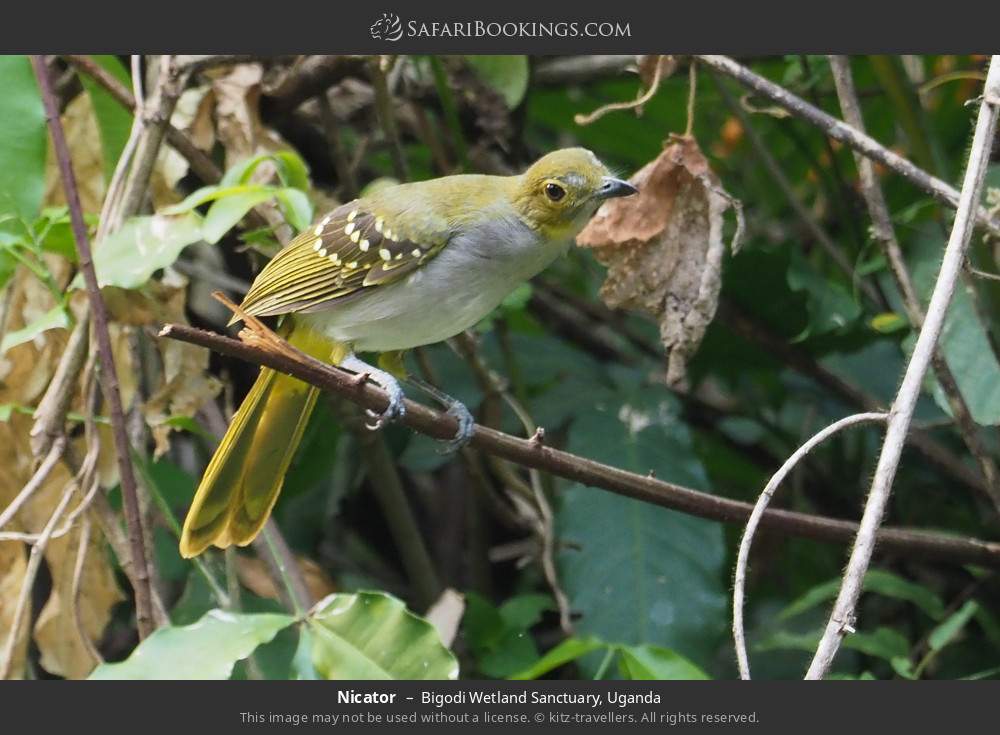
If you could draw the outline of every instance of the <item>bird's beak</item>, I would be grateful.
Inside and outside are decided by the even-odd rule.
[[[596,197],[602,200],[611,198],[629,196],[638,193],[638,189],[627,181],[608,176],[603,178],[601,186],[597,190]]]

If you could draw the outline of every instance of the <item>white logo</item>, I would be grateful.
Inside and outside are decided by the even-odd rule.
[[[403,33],[402,25],[399,16],[393,13],[383,13],[381,18],[369,27],[372,38],[377,40],[396,41],[402,37]]]

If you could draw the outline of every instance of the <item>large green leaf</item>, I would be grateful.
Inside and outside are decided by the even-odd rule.
[[[893,573],[884,570],[872,569],[866,573],[863,583],[863,590],[910,602],[921,609],[934,620],[940,620],[945,614],[945,605],[938,595],[926,587],[909,581]],[[812,587],[792,602],[779,613],[779,619],[787,619],[801,614],[835,597],[843,581],[838,577]]]
[[[403,602],[387,594],[375,592],[333,594],[319,602],[307,619],[313,642],[312,656],[315,669],[321,678],[342,680],[359,679],[456,679],[459,669],[455,656],[442,644],[434,626],[407,610]]]
[[[518,55],[496,55],[476,56],[466,56],[467,61],[482,81],[491,87],[502,96],[508,108],[512,109],[518,106],[524,97],[528,87],[529,67],[527,57]]]
[[[60,304],[32,321],[21,329],[5,333],[0,344],[0,356],[4,355],[7,351],[13,347],[29,341],[43,332],[52,329],[69,327],[70,319],[66,309]]]
[[[32,220],[38,213],[43,193],[47,143],[46,122],[39,91],[29,59],[25,56],[0,56],[0,214],[14,213],[26,220]]]
[[[101,286],[117,286],[123,288],[136,288],[145,283],[156,270],[169,266],[175,261],[183,249],[201,239],[201,218],[193,212],[181,215],[173,216],[159,214],[130,219],[115,233],[97,245],[94,255],[94,262],[98,281]],[[82,278],[78,277],[72,284],[76,287],[82,287]]]
[[[697,661],[709,661],[722,635],[727,622],[723,533],[719,525],[645,503],[577,485],[566,490],[556,517],[563,550],[559,555],[560,576],[573,609],[582,615],[576,627],[580,635],[592,634],[610,642],[625,644],[655,644],[675,649]],[[570,451],[642,474],[652,471],[660,478],[703,489],[709,485],[703,469],[695,456],[686,427],[676,418],[673,398],[663,388],[643,387],[637,393],[643,401],[598,405],[578,416],[571,429]]]
[[[90,99],[98,125],[101,140],[105,175],[109,180],[129,137],[133,117],[132,113],[125,108],[87,74],[80,74],[80,79]],[[112,55],[98,55],[91,58],[128,88],[132,82],[129,73],[118,59]]]
[[[212,244],[216,243],[254,207],[270,199],[275,195],[275,191],[272,187],[248,185],[246,190],[216,199],[207,212],[202,229],[202,235],[206,242]]]
[[[534,680],[559,667],[576,660],[590,653],[607,648],[608,644],[592,635],[585,638],[572,637],[565,640],[550,650],[541,658],[529,667],[510,676],[507,678],[519,680]]]
[[[258,614],[239,614],[212,609],[195,623],[182,627],[167,626],[157,630],[138,646],[124,662],[98,665],[89,679],[228,679],[237,661],[250,655],[258,646],[271,640],[278,632],[294,623],[294,618],[288,615],[268,613]]]
[[[620,649],[620,667],[624,676],[632,680],[703,680],[711,678],[701,668],[671,649],[649,645],[628,646]]]
[[[985,328],[978,315],[972,297],[963,285],[959,284],[949,309],[940,341],[950,368],[968,405],[974,420],[981,425],[992,425],[1000,423],[1000,367]],[[927,302],[937,276],[945,243],[944,237],[928,232],[915,239],[909,252],[914,281],[923,302]],[[950,414],[947,400],[935,380],[933,394],[940,407]]]

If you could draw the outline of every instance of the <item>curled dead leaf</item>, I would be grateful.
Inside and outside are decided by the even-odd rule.
[[[241,584],[259,597],[277,600],[282,599],[265,563],[259,558],[241,555],[236,556],[236,565],[237,575]],[[314,560],[301,556],[296,556],[305,583],[312,599],[319,600],[337,591],[335,585],[323,569]]]
[[[716,310],[721,279],[723,214],[732,207],[737,213],[737,232],[732,245],[736,250],[743,226],[740,203],[724,192],[694,138],[673,135],[662,153],[630,179],[640,192],[634,196],[607,201],[577,239],[578,246],[593,248],[597,260],[608,267],[608,275],[601,289],[601,299],[611,308],[635,309],[659,319],[661,340],[667,352],[667,382],[680,390],[686,386],[686,363],[697,348]]]

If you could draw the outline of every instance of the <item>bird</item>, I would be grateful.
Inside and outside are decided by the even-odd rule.
[[[591,151],[583,148],[563,148],[544,155],[519,175],[459,174],[385,187],[335,208],[293,239],[256,276],[240,307],[250,317],[281,317],[277,333],[296,349],[367,378],[387,392],[389,405],[368,427],[376,429],[404,415],[403,378],[426,391],[458,419],[458,432],[447,448],[454,450],[470,439],[475,422],[465,405],[404,371],[402,357],[408,349],[449,339],[480,322],[513,290],[539,273],[563,254],[605,199],[636,194],[635,186],[615,176]],[[238,409],[202,477],[185,520],[180,541],[180,555],[190,559],[210,547],[246,546],[259,534],[279,495],[284,479],[318,396],[318,388],[269,368],[264,368]],[[357,356],[365,353],[379,353],[377,368]]]

